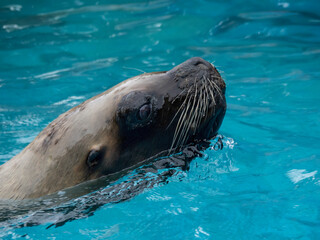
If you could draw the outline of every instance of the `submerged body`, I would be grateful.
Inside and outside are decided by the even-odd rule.
[[[225,84],[214,66],[200,58],[192,58],[167,72],[163,72],[143,74],[129,79],[71,109],[60,116],[46,127],[24,150],[0,167],[0,199],[16,199],[35,198],[52,193],[88,180],[95,179],[103,175],[111,174],[132,166],[161,152],[174,149],[197,139],[208,139],[215,136],[222,122],[226,110],[225,91]]]

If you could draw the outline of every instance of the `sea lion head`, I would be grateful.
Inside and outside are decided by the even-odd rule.
[[[119,100],[115,112],[114,124],[117,129],[116,159],[111,161],[105,160],[110,164],[104,169],[105,174],[115,172],[136,163],[149,158],[167,149],[169,153],[181,146],[196,140],[210,139],[216,135],[224,117],[226,110],[226,104],[225,93],[226,85],[215,67],[210,63],[198,57],[194,57],[166,72],[150,73],[141,75],[127,81],[127,85],[130,90],[129,92],[123,85],[123,95],[119,96]]]

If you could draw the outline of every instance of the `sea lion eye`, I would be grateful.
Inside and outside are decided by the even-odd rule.
[[[149,117],[151,113],[152,107],[150,103],[146,104],[144,104],[141,108],[140,106],[138,117],[141,120],[145,120]]]
[[[87,158],[86,162],[89,167],[93,167],[97,165],[101,162],[104,157],[106,149],[104,146],[103,148],[102,148],[98,150],[94,149],[90,151],[87,157]]]

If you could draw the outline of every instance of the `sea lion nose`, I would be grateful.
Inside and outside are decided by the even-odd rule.
[[[192,58],[191,58],[167,72],[168,75],[173,75],[173,79],[177,82],[177,86],[181,89],[192,86],[196,83],[198,83],[202,84],[202,80],[208,78],[212,75],[216,75],[216,70],[214,66],[210,63],[199,57],[194,57]]]
[[[200,68],[205,70],[210,69],[212,68],[212,64],[199,57],[194,57],[190,59],[186,62],[189,64],[195,66],[200,67]]]

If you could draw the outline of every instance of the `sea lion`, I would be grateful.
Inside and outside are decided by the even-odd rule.
[[[24,150],[0,167],[0,199],[22,199],[37,198],[83,182],[120,171],[164,151],[171,153],[179,147],[198,139],[210,139],[216,135],[226,112],[225,83],[215,67],[210,63],[198,57],[194,57],[166,72],[147,73],[131,78],[88,100],[61,115],[47,126]]]

